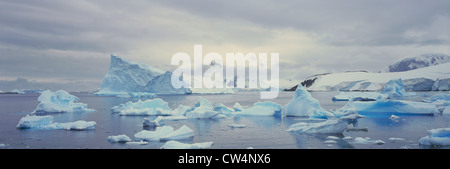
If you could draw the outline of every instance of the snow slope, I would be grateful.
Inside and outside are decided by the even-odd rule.
[[[437,81],[439,79],[450,79],[450,63],[445,63],[437,65],[403,72],[381,73],[355,72],[336,73],[314,76],[307,79],[317,78],[314,82],[308,89],[314,91],[334,91],[338,90],[343,91],[377,91],[381,90],[389,80],[401,78],[403,81],[406,89],[413,90],[432,90],[432,83],[423,80],[425,79],[429,79],[433,81]],[[417,86],[422,86],[418,88]]]
[[[399,72],[412,70],[425,67],[441,64],[445,63],[450,62],[450,56],[443,54],[425,54],[415,57],[407,58],[400,60],[391,65],[390,65],[383,70],[383,72]]]

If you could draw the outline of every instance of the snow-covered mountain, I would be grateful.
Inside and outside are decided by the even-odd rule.
[[[378,91],[382,90],[385,84],[390,80],[400,78],[402,79],[406,90],[415,91],[447,90],[449,90],[450,78],[450,62],[432,66],[412,70],[400,72],[377,73],[361,72],[353,72],[337,73],[317,75],[308,78],[303,82],[308,88],[308,90],[315,91]]]
[[[407,58],[400,60],[391,65],[390,65],[380,72],[399,72],[412,70],[425,67],[441,64],[445,63],[450,62],[450,57],[449,55],[441,54],[425,54],[415,57]]]
[[[142,63],[137,63],[127,59],[119,56],[111,55],[110,65],[107,73],[104,78],[99,91],[95,94],[100,94],[104,95],[121,93],[126,92],[143,92],[161,94],[181,94],[192,93],[189,89],[184,88],[176,89],[172,87],[171,82],[171,76],[172,72],[165,72],[161,70]]]

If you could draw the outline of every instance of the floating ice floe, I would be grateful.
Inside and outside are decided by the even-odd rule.
[[[427,131],[428,135],[419,139],[419,144],[433,146],[446,146],[450,145],[450,128],[439,128],[435,129],[432,129]]]
[[[387,82],[382,92],[380,93],[385,95],[390,99],[399,99],[405,97],[414,96],[417,94],[413,92],[406,92],[405,88],[404,87],[403,82],[401,78],[397,78],[399,79],[393,79]]]
[[[287,103],[283,109],[283,116],[304,116],[312,118],[327,118],[331,116],[334,116],[331,112],[324,110],[320,105],[319,101],[313,98],[310,93],[306,90],[306,88],[299,84],[292,99],[288,104]]]
[[[108,136],[107,139],[109,142],[118,143],[130,142],[132,141],[131,138],[130,138],[126,135],[118,135],[114,136]]]
[[[167,135],[161,137],[160,139],[161,141],[174,140],[179,140],[186,139],[194,137],[194,133],[192,129],[184,125],[183,126],[176,130],[172,132],[167,134]]]
[[[429,98],[424,100],[424,102],[435,104],[439,111],[440,111],[444,113],[449,113],[447,112],[449,111],[445,112],[445,108],[449,106],[450,106],[450,94],[439,94],[432,96]]]
[[[214,119],[227,117],[225,115],[217,111],[214,111],[214,109],[210,101],[201,97],[199,97],[199,99],[197,103],[196,103],[194,107],[186,111],[185,116],[188,118],[192,118],[196,119],[207,118]]]
[[[435,105],[430,103],[418,102],[402,100],[395,100],[379,99],[379,100],[371,102],[361,102],[359,101],[353,102],[353,105],[360,114],[369,113],[384,113],[389,114],[387,113],[404,114],[416,114],[431,115],[435,114],[439,112]]]
[[[174,128],[170,126],[164,126],[160,127],[156,127],[155,131],[142,130],[142,131],[135,134],[134,136],[137,142],[138,141],[157,141],[162,137],[174,131]]]
[[[306,133],[310,134],[319,133],[342,133],[346,130],[350,123],[352,123],[358,116],[357,114],[353,114],[351,115],[346,116],[336,119],[329,119],[322,122],[313,123],[300,122],[292,125],[285,131],[293,132]]]
[[[159,127],[164,125],[165,123],[164,124],[164,120],[163,116],[159,116],[157,117],[153,120],[147,119],[149,118],[144,118],[143,125],[145,127]]]
[[[243,109],[241,109],[241,111],[232,112],[232,115],[240,115],[259,116],[270,116],[281,117],[282,106],[281,106],[278,104],[270,101],[266,101],[262,102],[258,101],[251,107]]]
[[[156,127],[155,131],[142,130],[134,135],[137,142],[142,140],[145,141],[156,141],[179,140],[186,139],[194,137],[194,133],[193,130],[188,127],[184,125],[175,131],[173,127],[169,126]]]
[[[352,144],[374,144],[381,145],[386,143],[382,140],[373,140],[369,137],[364,137],[366,138],[360,137],[356,137],[353,142],[349,142]]]
[[[79,120],[74,122],[70,122],[62,123],[54,122],[54,120],[53,116],[44,116],[28,115],[24,116],[26,117],[22,117],[16,127],[20,129],[54,129],[75,130],[84,130],[95,129],[96,123],[97,122],[91,121],[87,121]]]
[[[111,108],[112,112],[116,112],[120,115],[171,115],[172,110],[168,105],[168,103],[163,100],[159,98],[148,100],[143,101],[139,100],[137,102],[133,102],[129,101],[123,104],[118,105]]]
[[[204,149],[212,147],[213,143],[214,142],[209,142],[195,143],[191,144],[183,143],[176,141],[171,140],[171,141],[166,142],[161,148],[162,149]]]
[[[244,124],[229,124],[228,126],[232,128],[243,128],[248,127]]]
[[[63,90],[59,90],[54,92],[52,92],[49,90],[44,90],[38,98],[39,103],[36,108],[31,114],[35,114],[39,115],[51,113],[66,113],[82,111],[84,112],[87,111],[94,111],[93,109],[89,109],[87,108],[87,104],[81,103],[75,103],[79,101],[79,98],[75,96],[70,94]]]

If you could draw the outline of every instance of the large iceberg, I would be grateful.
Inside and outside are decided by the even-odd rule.
[[[427,131],[428,135],[419,139],[419,144],[433,146],[433,145],[440,146],[446,146],[450,145],[450,128],[439,128],[435,129],[432,129]]]
[[[331,112],[324,110],[320,105],[319,101],[312,97],[310,93],[306,90],[306,88],[301,85],[298,85],[292,100],[287,104],[285,106],[283,110],[283,116],[302,116],[316,118],[326,118],[330,116],[334,116]]]
[[[20,129],[54,129],[75,130],[84,130],[95,129],[96,123],[97,122],[92,121],[88,121],[78,120],[80,121],[62,123],[54,122],[54,120],[53,116],[43,116],[29,115],[24,116],[26,117],[22,117],[16,127]]]
[[[398,100],[378,99],[380,100],[369,102],[365,102],[357,101],[353,102],[353,105],[360,114],[369,113],[382,113],[389,114],[387,113],[400,114],[416,114],[433,115],[439,112],[435,105],[430,103],[418,102],[402,100]]]
[[[123,93],[134,92],[140,92],[162,94],[182,94],[191,93],[190,89],[184,88],[175,89],[171,84],[171,77],[172,73],[168,71],[164,73],[164,71],[150,66],[145,64],[139,63],[134,62],[124,58],[117,56],[111,55],[111,59],[108,71],[104,78],[99,91],[95,94],[102,95],[115,95]]]
[[[111,108],[112,112],[119,113],[119,115],[166,115],[171,115],[172,110],[168,105],[168,103],[163,100],[159,98],[148,100],[143,101],[139,100],[137,102],[133,102],[129,101],[123,104],[118,105]]]
[[[213,143],[214,142],[209,142],[195,143],[191,144],[183,143],[177,141],[171,140],[172,141],[168,141],[160,148],[163,149],[204,149],[212,147]]]
[[[94,111],[93,109],[89,109],[87,108],[87,104],[81,103],[77,103],[79,100],[79,98],[75,96],[70,94],[63,90],[59,90],[54,92],[52,92],[49,90],[44,90],[38,98],[39,103],[36,108],[34,112],[32,112],[32,114],[36,114],[59,113],[75,112],[80,111]]]

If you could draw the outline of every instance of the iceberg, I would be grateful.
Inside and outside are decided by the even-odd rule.
[[[93,109],[89,109],[87,108],[87,104],[81,103],[77,103],[79,100],[79,98],[75,96],[70,94],[63,90],[59,90],[54,92],[52,92],[49,90],[44,90],[38,98],[39,103],[36,108],[32,113],[32,114],[43,115],[41,114],[54,113],[60,113],[88,111],[94,111]]]
[[[221,103],[220,104],[216,104],[215,108],[214,106],[214,111],[216,111],[223,114],[228,116],[232,114],[231,113],[235,112],[235,109],[230,108]]]
[[[145,127],[160,127],[164,125],[165,124],[164,120],[165,121],[163,116],[159,116],[153,120],[147,119],[149,118],[144,118],[143,125]]]
[[[97,122],[91,121],[87,121],[79,120],[74,122],[70,122],[62,123],[54,122],[54,118],[51,116],[44,116],[28,115],[24,116],[26,117],[22,117],[16,127],[20,129],[54,129],[75,130],[86,130],[95,129],[96,123]]]
[[[201,97],[200,96],[198,101],[192,109],[187,110],[185,116],[188,118],[194,118],[198,119],[203,118],[209,118],[213,119],[227,117],[221,113],[217,111],[214,111],[214,109],[210,101]]]
[[[166,142],[161,148],[162,149],[204,149],[212,147],[213,143],[214,142],[209,142],[195,143],[191,144],[183,143],[176,141],[171,140],[171,141]]]
[[[116,136],[108,136],[107,139],[109,142],[115,143],[119,143],[130,142],[132,141],[131,138],[130,138],[126,135],[118,135]]]
[[[53,116],[43,116],[29,115],[24,116],[26,117],[22,117],[16,127],[20,129],[40,128],[45,128],[45,127],[50,125],[50,124],[54,123],[54,119]]]
[[[439,128],[435,129],[427,130],[428,136],[422,137],[419,140],[419,144],[431,146],[446,146],[450,145],[450,128]]]
[[[259,116],[270,116],[281,117],[282,106],[281,106],[278,104],[270,101],[266,101],[262,102],[258,101],[251,107],[243,109],[240,110],[242,111],[232,112],[233,115],[240,115]]]
[[[323,109],[320,105],[319,101],[313,98],[310,93],[306,90],[306,88],[301,85],[298,85],[292,100],[288,103],[285,106],[283,110],[283,116],[304,116],[312,118],[327,118],[331,116],[335,116],[333,114]]]
[[[430,103],[418,102],[402,100],[395,100],[379,99],[379,100],[371,102],[365,102],[357,101],[353,102],[353,105],[360,114],[369,113],[385,113],[404,114],[431,115],[435,114],[439,112],[435,105]]]
[[[351,142],[349,143],[356,144],[375,144],[380,145],[385,144],[385,142],[381,140],[373,140],[369,137],[356,137],[353,142]]]
[[[101,95],[117,95],[121,93],[138,92],[152,93],[159,94],[187,94],[191,93],[190,89],[184,88],[175,89],[171,84],[171,77],[172,73],[168,71],[166,72],[162,70],[155,68],[145,64],[139,63],[134,62],[122,57],[111,55],[110,65],[108,71],[104,77],[99,91],[94,94]]]
[[[322,122],[313,122],[309,123],[303,122],[296,123],[290,126],[289,127],[286,131],[291,132],[295,132],[311,134],[324,133],[342,133],[346,130],[350,123],[351,123],[358,117],[356,113],[351,115],[345,116],[338,119],[329,119]]]
[[[397,78],[399,79],[393,79],[387,82],[385,86],[383,91],[380,93],[385,95],[390,99],[398,99],[409,96],[413,96],[417,94],[413,92],[406,92],[401,78]]]
[[[148,100],[143,101],[139,100],[137,102],[133,102],[129,101],[123,104],[118,105],[111,108],[111,111],[115,113],[119,113],[119,115],[142,115],[146,116],[151,115],[171,115],[172,110],[168,105],[168,103],[163,100],[159,98]]]
[[[137,142],[138,141],[156,141],[160,140],[160,138],[174,131],[174,128],[170,126],[163,126],[161,127],[156,127],[155,131],[153,131],[143,130],[135,134],[134,136]]]
[[[194,133],[192,129],[184,125],[183,126],[176,130],[172,132],[167,134],[167,135],[161,137],[160,139],[161,141],[174,140],[179,140],[186,139],[194,137]]]

